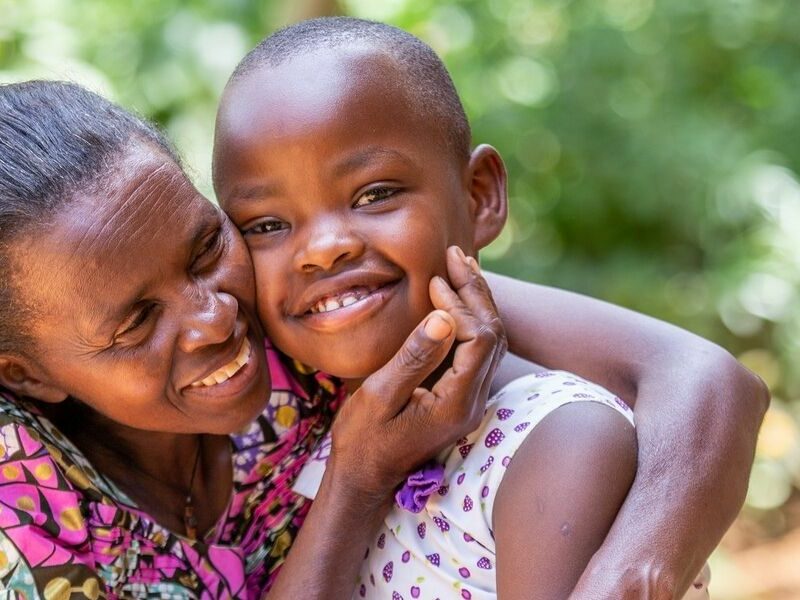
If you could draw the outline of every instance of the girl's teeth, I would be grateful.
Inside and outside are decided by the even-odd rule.
[[[369,293],[368,289],[357,293],[350,292],[345,294],[338,298],[329,298],[318,301],[311,309],[311,313],[323,313],[328,312],[352,305],[365,298]]]

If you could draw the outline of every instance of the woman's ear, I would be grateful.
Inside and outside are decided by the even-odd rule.
[[[478,250],[488,245],[499,235],[506,221],[508,209],[507,182],[507,176],[505,166],[501,157],[497,150],[489,145],[483,144],[476,147],[471,154],[468,167],[470,179],[471,208],[474,227],[474,248]]]
[[[27,360],[14,356],[0,355],[0,385],[20,396],[25,396],[49,403],[60,403],[68,397],[67,393],[37,377],[36,370]]]

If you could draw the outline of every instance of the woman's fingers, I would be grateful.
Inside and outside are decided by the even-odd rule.
[[[473,429],[482,417],[495,372],[507,347],[504,329],[498,315],[489,290],[474,259],[466,257],[458,247],[450,247],[447,256],[448,273],[456,290],[440,277],[433,278],[430,285],[431,300],[436,307],[445,310],[455,318],[457,328],[456,337],[459,343],[454,354],[452,366],[433,387],[431,397],[424,396],[420,398],[433,415],[434,419],[452,425],[451,432],[456,437]]]
[[[501,327],[496,306],[489,287],[482,275],[477,260],[472,257],[467,257],[458,246],[450,246],[447,251],[447,261],[448,277],[453,288],[465,304],[481,322],[494,326],[496,321],[497,326]]]
[[[375,409],[388,418],[393,417],[403,410],[410,400],[414,391],[441,363],[447,355],[455,339],[456,323],[454,317],[442,310],[435,310],[412,332],[400,349],[386,365],[366,379],[359,390],[360,396],[376,400]]]

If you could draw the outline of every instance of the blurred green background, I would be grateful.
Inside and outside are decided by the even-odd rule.
[[[800,286],[800,9],[790,0],[459,0],[448,3],[423,0],[262,1],[238,0],[0,0],[0,82],[40,77],[76,80],[161,123],[180,148],[201,190],[211,195],[209,161],[215,104],[230,71],[246,51],[277,26],[314,15],[347,14],[388,21],[419,35],[440,53],[451,70],[473,124],[476,141],[493,143],[504,154],[510,172],[512,213],[506,232],[483,256],[485,265],[495,270],[593,295],[674,322],[722,344],[767,381],[775,397],[762,432],[746,508],[714,557],[712,590],[717,598],[800,598],[800,478],[800,369]]]

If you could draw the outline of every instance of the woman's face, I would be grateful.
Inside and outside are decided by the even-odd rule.
[[[269,380],[263,349],[263,334],[255,313],[252,265],[244,242],[222,213],[196,191],[179,167],[162,153],[145,144],[135,144],[120,161],[115,184],[82,194],[58,211],[50,223],[14,245],[11,254],[20,277],[18,288],[32,309],[31,327],[36,344],[32,374],[61,393],[76,398],[108,418],[131,427],[152,431],[230,433],[239,430],[259,414],[268,400]]]

